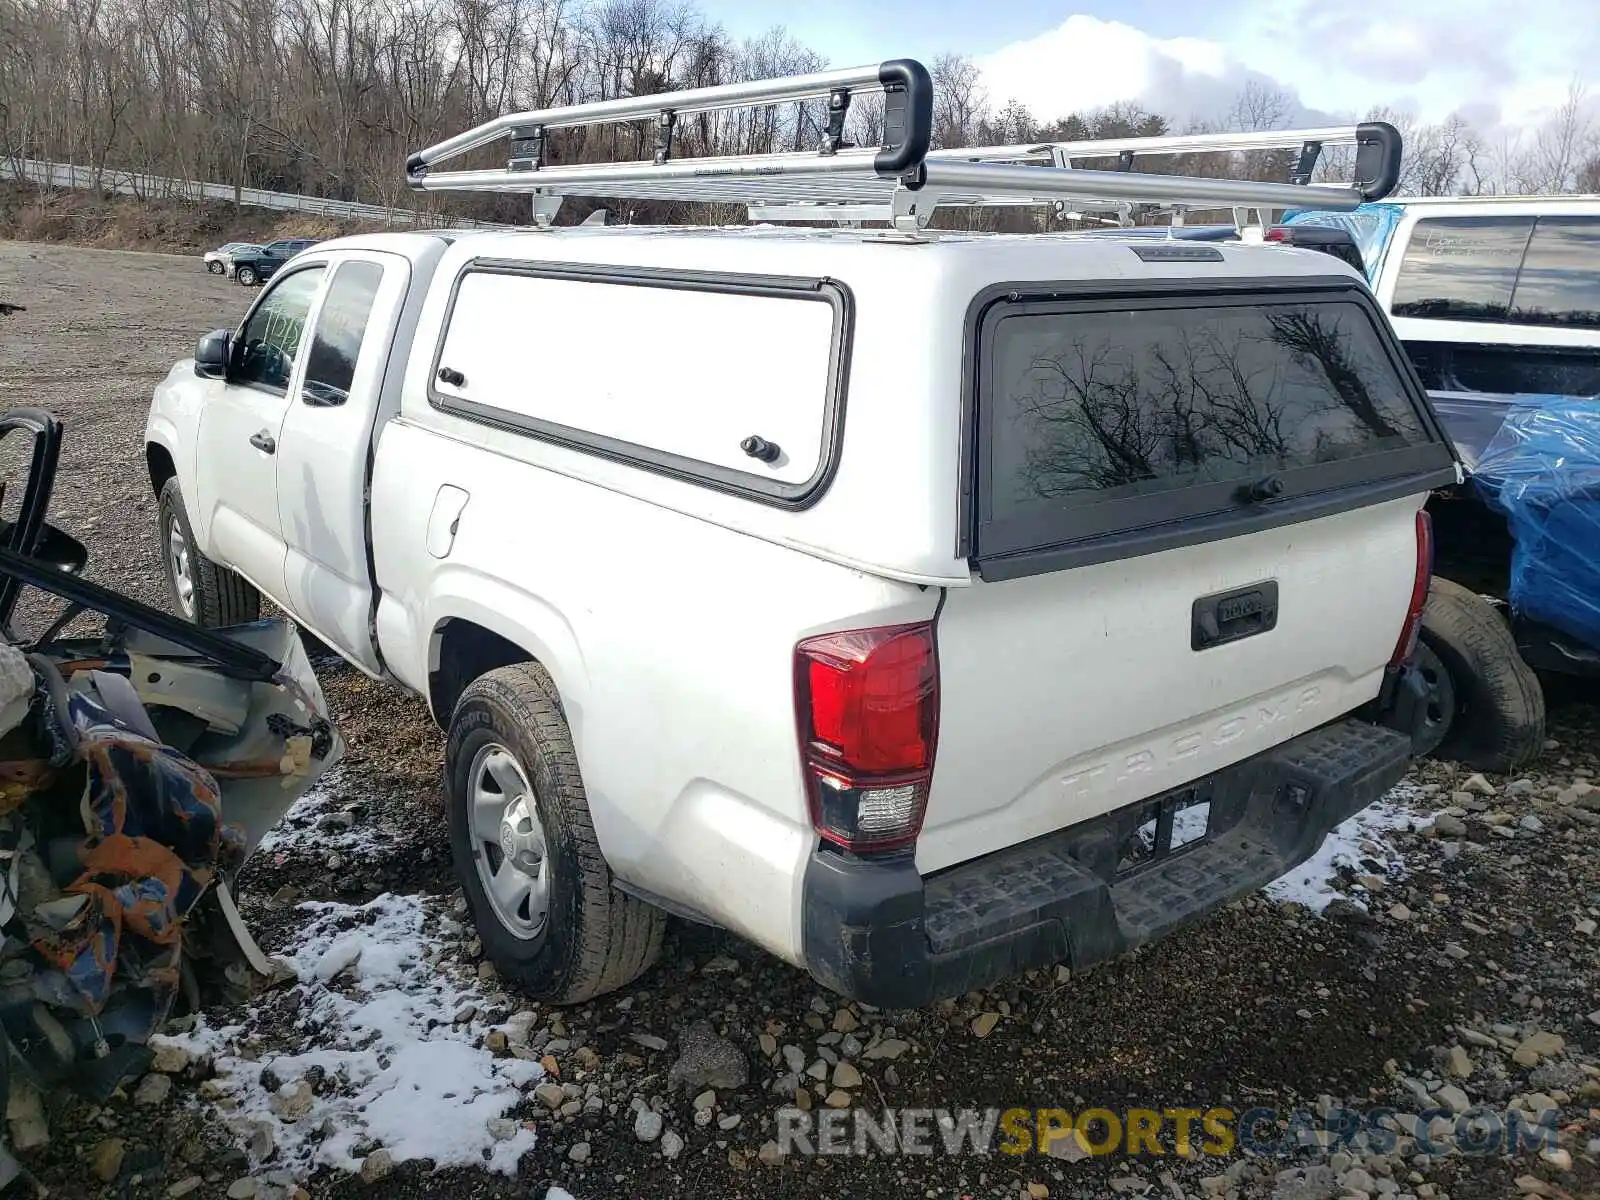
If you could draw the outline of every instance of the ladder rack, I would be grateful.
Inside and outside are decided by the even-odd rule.
[[[1263,209],[1313,206],[1342,212],[1388,195],[1397,183],[1402,146],[1398,131],[1384,122],[1295,131],[1187,135],[931,151],[933,84],[925,67],[903,58],[876,65],[506,114],[409,156],[407,183],[419,191],[482,191],[531,195],[537,224],[549,225],[565,196],[745,205],[752,220],[886,220],[902,231],[925,228],[937,207],[1047,205],[1127,212],[1130,207]],[[826,101],[826,121],[818,150],[675,159],[676,123],[685,115],[814,100]],[[1298,150],[1291,183],[1133,172],[1135,155],[1213,153],[1267,149]],[[553,164],[546,161],[552,131],[603,126],[652,120],[656,127],[654,159],[634,162]],[[855,96],[880,93],[884,99],[883,144],[876,148],[851,147],[844,140],[845,117]],[[1318,156],[1327,145],[1355,146],[1353,182],[1342,186],[1309,182]],[[439,171],[437,165],[504,138],[512,144],[506,168]],[[1079,170],[1073,160],[1116,157],[1117,170]]]

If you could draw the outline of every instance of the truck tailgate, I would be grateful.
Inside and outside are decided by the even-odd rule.
[[[1372,297],[1356,283],[1322,279],[1284,289],[1181,286],[1099,296],[1017,290],[998,296],[975,318],[968,348],[974,364],[967,483],[972,586],[948,589],[936,628],[941,702],[936,758],[916,865],[926,874],[1174,789],[1352,712],[1377,696],[1405,624],[1425,542],[1417,516],[1431,488],[1457,479],[1453,454]]]
[[[1344,715],[1375,696],[1400,632],[1413,584],[1419,495],[1264,532],[1121,561],[949,590],[938,622],[941,710],[938,753],[917,861],[924,873],[1047,833],[1184,784]],[[1194,603],[1208,596],[1261,593],[1264,582],[1276,584],[1275,627],[1253,636],[1195,650]]]

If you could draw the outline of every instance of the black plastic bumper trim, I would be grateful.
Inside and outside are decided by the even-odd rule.
[[[1414,666],[1407,665],[1388,669],[1378,698],[1369,714],[1373,721],[1402,734],[1410,740],[1414,752],[1424,742],[1428,717],[1427,710],[1430,692],[1427,682]]]
[[[1154,797],[1018,846],[1013,846],[924,878],[918,874],[911,854],[864,859],[821,848],[813,852],[803,883],[802,941],[805,966],[820,983],[846,996],[889,1009],[912,1008],[978,988],[1030,968],[1066,961],[1074,970],[1107,960],[1258,889],[1313,855],[1333,827],[1377,799],[1402,777],[1411,758],[1411,736],[1383,726],[1348,718],[1299,737],[1183,788],[1211,803],[1208,838],[1146,865],[1119,871],[1128,837],[1149,814]]]

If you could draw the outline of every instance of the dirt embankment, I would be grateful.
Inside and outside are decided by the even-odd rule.
[[[239,206],[223,201],[142,200],[131,196],[102,197],[91,192],[60,189],[45,190],[27,184],[0,182],[0,239],[74,244],[88,247],[174,253],[200,253],[229,241],[263,242],[286,237],[324,238],[383,230],[382,224]]]

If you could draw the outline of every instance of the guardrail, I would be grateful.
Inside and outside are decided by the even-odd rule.
[[[0,158],[0,178],[18,179],[43,185],[83,190],[94,188],[147,199],[156,198],[197,201],[203,199],[236,201],[236,188],[232,185],[162,177],[107,168],[98,174],[90,167],[28,159]],[[252,188],[237,189],[237,201],[247,206],[349,219],[367,220],[393,226],[432,228],[510,228],[504,225],[434,213]]]

